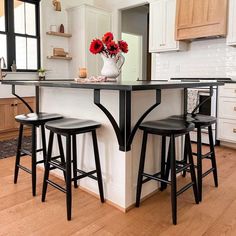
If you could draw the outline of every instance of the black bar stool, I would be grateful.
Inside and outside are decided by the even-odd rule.
[[[32,192],[33,196],[36,196],[36,168],[37,164],[45,163],[46,157],[46,147],[45,128],[44,126],[46,122],[62,118],[62,116],[58,114],[38,113],[40,114],[32,113],[28,113],[30,114],[25,114],[19,115],[15,117],[16,121],[20,123],[18,142],[17,149],[15,167],[14,181],[15,185],[17,183],[19,170],[20,169],[32,175]],[[24,125],[29,126],[31,127],[32,133],[32,138],[31,151],[26,150],[22,149],[22,142]],[[25,167],[20,164],[20,160],[22,156],[31,156],[31,170]],[[42,140],[42,149],[37,149],[37,136],[36,132],[37,128],[41,128]],[[41,161],[37,161],[37,153],[42,151],[43,153],[43,160]]]
[[[99,156],[98,146],[97,142],[96,129],[100,127],[101,125],[95,121],[75,119],[71,118],[64,118],[64,119],[48,122],[45,127],[50,130],[48,153],[46,163],[44,179],[43,188],[42,198],[42,202],[45,202],[48,183],[52,186],[65,193],[66,193],[67,211],[67,219],[71,220],[72,197],[71,194],[71,182],[74,181],[74,187],[77,188],[78,186],[77,181],[82,178],[89,177],[93,179],[98,181],[99,192],[100,194],[100,199],[103,204],[104,200],[104,197],[101,170]],[[78,134],[87,133],[91,132],[92,136],[94,152],[96,169],[90,172],[86,172],[77,168],[77,158],[76,135]],[[66,137],[66,163],[61,163],[52,159],[52,155],[53,141],[54,134]],[[57,168],[61,170],[65,173],[66,177],[66,188],[64,188],[49,179],[49,173],[52,168],[51,167]],[[73,162],[73,179],[71,172],[71,162]],[[72,145],[72,149],[73,157],[71,157],[71,143]],[[97,176],[93,176],[96,172]]]
[[[216,118],[211,116],[204,115],[198,114],[189,114],[186,116],[174,116],[170,118],[182,119],[186,120],[186,121],[194,123],[197,130],[197,153],[193,153],[194,156],[197,156],[197,166],[196,164],[197,172],[197,177],[199,196],[199,201],[202,201],[202,186],[203,178],[210,174],[211,173],[213,173],[215,187],[218,187],[218,183],[217,168],[215,152],[214,145],[213,134],[212,129],[212,125],[216,124]],[[209,152],[205,154],[202,153],[202,130],[204,129],[207,128],[209,137],[210,152]],[[206,159],[211,160],[211,168],[206,171],[203,174],[202,165],[202,160],[203,160]],[[185,176],[187,171],[183,171],[183,176]],[[184,159],[186,163],[186,155],[184,155]]]
[[[166,184],[171,185],[171,192],[172,214],[172,218],[173,224],[177,224],[177,196],[179,195],[191,187],[193,187],[195,201],[198,205],[198,197],[197,186],[191,147],[190,138],[189,132],[194,130],[194,124],[182,120],[168,119],[156,121],[151,121],[141,124],[140,129],[143,130],[143,137],[142,146],[139,169],[138,175],[137,188],[136,203],[136,207],[139,207],[142,187],[142,184],[147,182],[151,180],[155,180],[161,182],[161,189],[163,190]],[[144,172],[145,159],[146,155],[146,150],[148,134],[158,135],[162,136],[162,144],[161,171],[157,173],[153,174],[149,174]],[[186,140],[186,147],[187,155],[189,160],[186,163],[176,160],[175,145],[175,137],[186,135],[185,136]],[[191,177],[191,182],[182,188],[177,192],[176,179],[176,175],[186,169],[190,169]],[[166,137],[170,137],[169,153],[167,160],[167,165],[165,162]],[[168,170],[170,165],[171,173],[171,181],[168,180],[169,173],[165,170],[165,164],[166,164],[166,170]]]

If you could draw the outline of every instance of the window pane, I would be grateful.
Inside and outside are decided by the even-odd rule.
[[[7,65],[7,54],[6,50],[7,52],[6,47],[6,35],[0,34],[0,43],[1,41],[0,46],[0,57],[1,57],[3,56],[5,60],[5,61]]]
[[[27,64],[27,69],[34,70],[38,69],[37,68],[37,39],[27,38],[27,62],[28,66]]]
[[[5,11],[4,0],[0,0],[0,31],[5,31]]]
[[[14,0],[14,19],[15,33],[25,34],[26,30],[25,32],[25,3],[24,3],[20,1]]]
[[[26,10],[26,34],[35,36],[36,34],[36,18],[35,13],[36,11],[35,6],[36,5],[27,3],[25,4]]]
[[[28,68],[25,66],[27,65],[26,60],[26,39],[25,37],[21,37],[17,36],[16,39],[16,61],[17,69],[24,69]]]

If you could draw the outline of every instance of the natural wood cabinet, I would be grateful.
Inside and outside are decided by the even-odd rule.
[[[228,4],[228,0],[177,0],[176,17],[176,40],[189,40],[197,38],[205,37],[220,36],[226,36],[227,32],[227,20]]]
[[[13,138],[17,136],[17,132],[19,125],[15,120],[15,116],[19,114],[22,114],[29,113],[29,111],[25,105],[19,99],[13,98],[2,98],[4,99],[0,99],[0,141],[6,139]],[[23,99],[34,109],[35,107],[35,98],[33,97],[28,97]],[[30,132],[26,130],[26,134]]]

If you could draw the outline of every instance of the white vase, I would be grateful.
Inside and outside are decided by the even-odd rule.
[[[120,54],[121,55],[117,55],[117,57],[107,57],[103,55],[101,55],[103,60],[103,67],[101,71],[101,75],[106,77],[107,79],[112,80],[116,80],[116,78],[120,75],[121,71],[121,69],[125,61],[125,60],[124,56]]]

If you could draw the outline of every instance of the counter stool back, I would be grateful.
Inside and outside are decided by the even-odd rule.
[[[44,177],[42,197],[42,202],[45,202],[48,183],[52,186],[65,193],[66,193],[67,213],[67,219],[71,220],[72,203],[71,186],[71,182],[74,181],[74,187],[77,188],[78,186],[77,180],[88,177],[98,181],[98,186],[100,195],[100,199],[103,204],[104,198],[102,178],[100,163],[98,147],[97,140],[96,131],[101,125],[94,121],[88,120],[84,120],[69,118],[65,118],[60,120],[48,122],[46,125],[46,127],[50,132],[48,151]],[[95,162],[96,169],[88,172],[86,172],[77,168],[77,156],[76,135],[84,133],[92,133],[93,146],[94,150]],[[54,134],[66,137],[66,163],[61,163],[57,161],[53,160],[52,156],[53,140]],[[66,187],[64,188],[49,179],[49,173],[52,168],[56,168],[61,170],[65,173],[65,177]],[[71,163],[73,163],[72,170],[73,168],[73,177],[72,179],[71,167]],[[94,176],[95,173],[98,176]]]
[[[45,163],[46,157],[46,147],[45,128],[44,126],[46,122],[54,120],[60,119],[63,117],[62,116],[58,114],[38,113],[40,114],[33,113],[29,113],[31,114],[25,114],[19,115],[15,117],[16,121],[20,123],[19,134],[17,148],[15,166],[14,179],[14,183],[16,184],[18,180],[19,169],[21,169],[26,172],[32,175],[32,195],[36,197],[36,168],[37,164],[40,164]],[[26,150],[22,148],[23,131],[24,127],[25,126],[30,126],[31,128],[32,133],[31,144],[31,151]],[[31,156],[31,170],[20,164],[20,159],[24,156]],[[42,145],[42,149],[37,149],[37,136],[36,132],[37,128],[40,128],[41,130]],[[39,161],[37,161],[37,153],[42,151],[43,153],[43,160]]]
[[[143,184],[151,180],[155,180],[161,182],[161,190],[164,190],[168,183],[171,187],[171,193],[172,215],[172,220],[173,224],[177,224],[177,196],[179,195],[191,187],[193,188],[194,195],[196,204],[198,204],[198,194],[197,189],[196,178],[194,168],[190,138],[189,132],[194,130],[194,124],[177,120],[171,119],[165,119],[163,120],[146,122],[140,125],[140,129],[143,130],[143,137],[141,153],[137,185],[136,203],[136,207],[139,207],[140,203],[142,184]],[[161,171],[157,173],[153,174],[149,174],[144,172],[144,168],[146,155],[146,150],[148,134],[158,135],[162,136],[162,148],[161,167]],[[188,160],[186,163],[176,160],[175,139],[174,138],[185,135],[186,139],[187,152]],[[191,176],[191,182],[182,188],[177,192],[176,179],[176,175],[186,169],[189,169]],[[169,152],[166,164],[165,160],[166,148],[166,137],[170,138]],[[171,181],[168,180],[169,174],[166,170],[168,170],[171,169]]]

